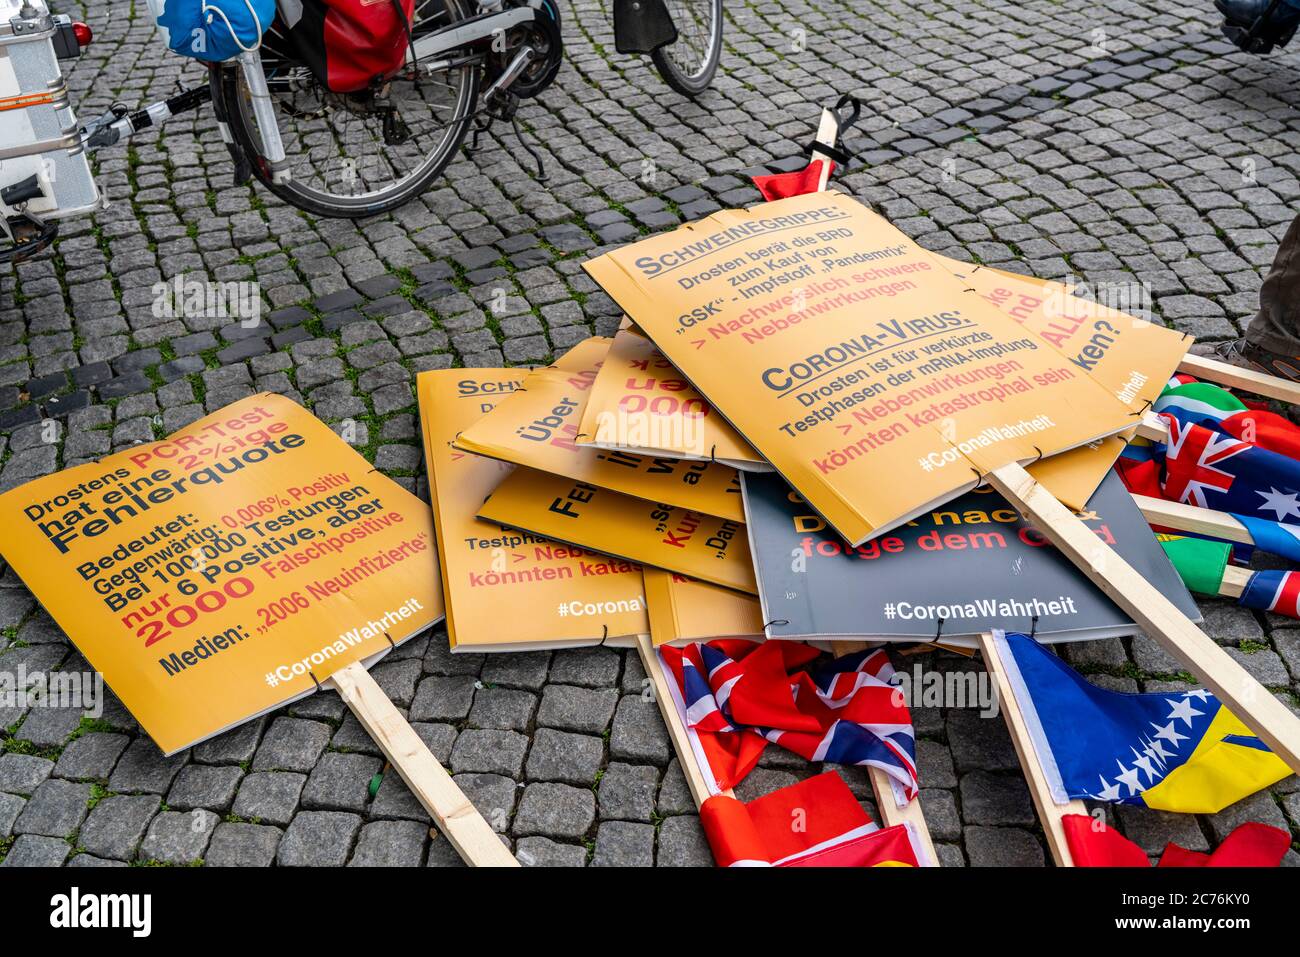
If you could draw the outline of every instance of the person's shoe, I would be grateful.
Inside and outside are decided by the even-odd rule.
[[[1215,0],[1215,5],[1228,22],[1242,26],[1251,26],[1266,13],[1271,4],[1271,0]],[[1283,27],[1300,18],[1300,10],[1286,3],[1281,3],[1269,19],[1270,26]]]
[[[1286,46],[1294,35],[1300,23],[1300,10],[1288,4],[1279,4],[1268,19],[1252,29],[1268,10],[1272,0],[1215,0],[1215,6],[1226,18],[1221,28],[1224,35],[1243,51],[1258,54],[1271,53],[1275,46]]]
[[[1300,382],[1300,356],[1289,356],[1265,350],[1249,342],[1244,337],[1215,343],[1195,343],[1189,351],[1194,355],[1218,360],[1237,367],[1270,374],[1294,382]]]

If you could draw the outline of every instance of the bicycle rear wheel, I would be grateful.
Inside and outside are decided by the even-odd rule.
[[[707,89],[716,74],[721,58],[723,26],[722,0],[665,0],[679,35],[676,42],[659,48],[652,53],[652,59],[661,75],[671,88],[688,97],[695,97]]]
[[[254,174],[272,192],[290,204],[317,216],[359,218],[390,212],[419,196],[453,159],[467,131],[477,99],[481,68],[479,62],[460,62],[430,71],[427,64],[409,65],[391,80],[383,95],[330,93],[292,53],[292,43],[280,33],[278,19],[264,38],[261,54],[291,174],[289,182],[273,183],[242,70],[226,70],[225,93],[232,135],[251,161]],[[465,17],[465,0],[415,0],[411,34],[416,39]]]

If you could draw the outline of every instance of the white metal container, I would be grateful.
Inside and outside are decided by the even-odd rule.
[[[37,176],[41,194],[29,200],[23,208],[43,221],[87,212],[98,207],[100,199],[78,131],[78,126],[55,51],[54,39],[58,28],[44,0],[0,0],[0,192]],[[0,214],[12,215],[16,210],[0,201]]]

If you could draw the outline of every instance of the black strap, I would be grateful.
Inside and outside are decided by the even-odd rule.
[[[815,154],[820,154],[842,166],[847,166],[851,160],[852,154],[836,146],[832,146],[814,139],[808,147],[810,157],[817,158]]]
[[[815,138],[808,147],[810,157],[817,152],[842,166],[848,166],[854,154],[844,146],[844,138],[848,131],[857,125],[860,118],[862,103],[856,97],[846,93],[841,96],[832,110],[836,123],[836,144],[832,145],[821,142]],[[843,112],[846,107],[850,110],[846,118]]]

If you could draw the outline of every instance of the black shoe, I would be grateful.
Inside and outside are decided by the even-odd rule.
[[[1215,5],[1226,18],[1221,27],[1223,34],[1244,52],[1256,54],[1269,54],[1275,47],[1285,47],[1293,37],[1300,23],[1300,10],[1288,4],[1276,3],[1272,0],[1215,0]]]
[[[1215,0],[1216,7],[1230,24],[1249,27],[1266,14],[1274,0]],[[1286,3],[1278,4],[1268,20],[1268,26],[1274,29],[1292,27],[1300,17],[1300,10]]]
[[[1261,371],[1292,382],[1300,382],[1300,357],[1271,352],[1249,342],[1244,337],[1215,343],[1196,343],[1189,350],[1192,354],[1217,360],[1236,367],[1253,371]]]

